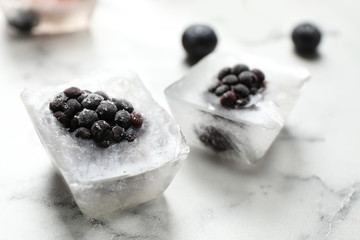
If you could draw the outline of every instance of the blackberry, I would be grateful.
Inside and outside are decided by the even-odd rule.
[[[64,104],[67,102],[68,98],[69,97],[66,97],[64,93],[58,93],[60,94],[56,95],[54,99],[50,102],[49,107],[52,112],[62,111],[63,109]]]
[[[233,149],[233,148],[225,133],[224,133],[220,130],[212,126],[207,126],[200,135],[199,138],[202,143],[206,146],[211,148],[213,151],[217,152],[221,152]]]
[[[37,13],[31,10],[19,10],[13,15],[15,16],[10,17],[8,20],[9,25],[21,32],[26,33],[30,32],[34,27],[38,25],[39,21],[39,17]]]
[[[81,94],[81,90],[79,88],[75,87],[71,87],[69,88],[65,90],[64,89],[64,94],[69,98],[76,98],[80,96]]]
[[[69,116],[74,116],[75,114],[83,109],[82,105],[75,99],[70,99],[63,105],[64,113],[68,115]]]
[[[98,120],[98,116],[96,112],[92,110],[86,109],[84,109],[79,113],[78,118],[78,124],[81,128],[82,127],[90,128],[93,124],[95,122]]]
[[[292,34],[292,39],[295,45],[296,49],[299,53],[314,53],[321,40],[321,33],[318,28],[314,25],[309,23],[299,24],[293,31]]]
[[[103,97],[97,94],[92,93],[87,95],[81,103],[83,107],[88,109],[95,110],[104,99]]]
[[[215,94],[215,95],[220,96],[224,94],[226,92],[230,90],[230,87],[226,85],[220,85],[217,89],[216,87]]]
[[[239,80],[235,75],[231,74],[226,76],[221,80],[224,84],[230,85],[234,85],[240,82],[239,81]]]
[[[124,110],[121,110],[117,112],[115,116],[115,123],[119,126],[125,129],[126,131],[131,125],[131,118],[130,113]]]
[[[245,71],[241,73],[240,73],[238,77],[239,78],[239,82],[244,85],[248,87],[250,87],[254,84],[256,84],[258,83],[258,79],[257,77],[253,72],[249,71]]]
[[[110,99],[106,93],[99,91],[92,93],[86,90],[81,90],[75,87],[71,87],[58,94],[48,106],[53,112],[53,116],[69,131],[74,133],[75,137],[85,139],[93,139],[99,147],[106,148],[115,142],[119,142],[125,139],[130,142],[136,140],[136,128],[141,128],[143,123],[143,118],[141,114],[133,111],[134,109],[131,103],[124,99],[113,99],[114,102],[105,99]]]
[[[246,98],[250,95],[250,91],[249,90],[245,85],[241,84],[238,84],[234,86],[233,85],[232,89],[235,94],[240,98]]]
[[[126,135],[125,133],[125,129],[121,127],[117,126],[114,126],[112,129],[113,137],[115,142],[119,142],[123,140],[124,139]]]
[[[95,140],[100,141],[102,141],[104,137],[106,131],[110,129],[111,129],[111,127],[106,121],[102,120],[97,120],[99,121],[94,122],[91,128],[91,134]]]
[[[114,122],[114,118],[117,111],[117,107],[116,106],[113,102],[109,101],[102,101],[98,107],[97,107],[96,111],[98,114],[100,119],[103,119],[109,122],[109,123],[113,123]]]
[[[141,114],[136,112],[132,112],[130,116],[131,116],[131,122],[133,127],[137,128],[141,128],[143,123],[143,118]]]
[[[220,101],[221,105],[228,108],[233,108],[235,105],[237,98],[236,94],[234,92],[230,91],[229,91],[225,93],[224,93],[221,98]]]
[[[89,129],[83,127],[79,127],[81,128],[76,129],[75,134],[74,133],[75,137],[85,139],[91,139],[91,133]]]
[[[220,80],[221,80],[226,76],[232,73],[231,72],[232,69],[228,67],[224,68],[218,73],[218,74],[217,78]]]
[[[125,110],[130,113],[132,113],[134,109],[134,108],[130,102],[124,99],[114,99],[116,98],[112,99],[112,100],[116,106],[118,110]]]
[[[235,65],[231,70],[231,73],[237,76],[238,75],[243,72],[246,71],[250,70],[249,69],[249,67],[247,65],[243,64],[239,64]]]
[[[192,25],[186,29],[182,36],[182,43],[184,48],[188,55],[192,59],[199,60],[210,53],[214,50],[217,44],[217,37],[215,33],[212,28],[206,25]]]
[[[105,92],[101,91],[95,91],[94,93],[99,95],[103,97],[105,101],[106,100],[109,100],[110,98],[109,97]]]

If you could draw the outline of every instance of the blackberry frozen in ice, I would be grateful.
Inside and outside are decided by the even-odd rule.
[[[310,75],[306,69],[279,64],[256,56],[214,53],[208,56],[196,65],[182,78],[168,87],[165,92],[169,105],[175,118],[181,125],[188,142],[192,145],[205,151],[209,151],[217,154],[217,158],[241,168],[246,168],[256,165],[262,158],[284,125],[284,124]],[[227,91],[216,93],[218,81],[232,74],[238,77],[239,83],[232,85],[222,82],[221,88],[231,88]],[[224,138],[230,147],[220,152],[215,150],[214,146],[218,145],[220,149],[225,149]],[[215,134],[216,131],[221,131],[221,134]]]
[[[134,108],[132,104],[125,99],[120,99],[112,98],[112,101],[105,91],[95,91],[95,93],[75,87],[70,87],[55,96],[55,98],[50,102],[49,107],[52,112],[54,117],[66,128],[73,133],[75,137],[85,139],[93,139],[99,147],[105,148],[109,147],[112,143],[118,143],[125,138],[130,142],[134,141],[138,135],[132,133],[125,132],[131,127],[139,130],[143,124],[143,118],[141,114],[137,112],[133,112]],[[81,105],[79,102],[81,99]]]
[[[250,71],[248,66],[244,64],[237,64],[232,67],[228,67],[222,68],[216,76],[218,80],[221,80],[221,84],[217,83],[215,85],[211,85],[209,89],[209,93],[213,93],[220,98],[220,103],[223,107],[228,108],[242,108],[248,104],[250,98],[258,93],[260,89],[264,89],[265,87],[264,83],[265,79],[265,75],[262,71],[258,69],[254,69]]]
[[[73,196],[81,211],[88,217],[100,217],[118,210],[129,208],[153,199],[161,195],[169,185],[179,169],[182,161],[186,158],[189,150],[182,135],[179,127],[160,105],[156,103],[137,76],[133,73],[106,70],[90,74],[71,83],[57,86],[46,86],[27,88],[22,95],[23,101],[44,147],[49,154],[54,166],[61,175]],[[106,130],[100,140],[94,141],[89,128],[76,127],[73,132],[62,126],[49,110],[49,103],[54,96],[70,86],[76,86],[80,88],[95,91],[100,89],[112,97],[125,99],[132,104],[136,114],[140,113],[143,118],[142,128],[136,128],[137,124],[126,130],[119,126],[110,124],[111,128]],[[76,122],[80,114],[76,113],[72,119]]]

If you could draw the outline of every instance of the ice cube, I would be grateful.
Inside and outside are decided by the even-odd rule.
[[[189,148],[186,144],[179,127],[169,115],[156,103],[135,74],[128,72],[122,72],[102,71],[72,82],[54,87],[40,86],[25,90],[21,96],[24,103],[43,145],[51,157],[53,164],[65,181],[73,195],[76,202],[83,213],[91,217],[101,216],[112,212],[118,209],[124,209],[139,204],[157,197],[165,190],[172,180],[180,167],[180,163],[188,156]],[[71,133],[60,125],[49,109],[49,103],[56,94],[71,86],[74,86],[92,91],[100,90],[105,92],[111,97],[122,98],[126,99],[132,103],[136,111],[142,114],[144,121],[137,138],[132,142],[123,141],[112,145],[105,149],[100,148],[91,140],[78,139]]]
[[[7,18],[10,26],[19,31],[19,32],[35,34],[55,34],[78,31],[87,28],[97,1],[98,0],[18,0],[1,0],[0,2]]]
[[[245,55],[237,56],[226,54],[211,54],[191,69],[189,73],[180,80],[169,86],[165,91],[166,96],[172,112],[175,118],[180,124],[189,144],[202,149],[211,151],[218,154],[218,158],[230,163],[244,168],[254,166],[264,155],[284,125],[284,123],[310,76],[307,70],[297,67],[285,66],[257,57]],[[238,109],[227,109],[220,105],[218,97],[208,92],[209,87],[215,83],[218,72],[225,67],[230,67],[240,63],[246,64],[251,68],[259,68],[265,73],[267,85],[264,91],[252,97],[247,107]]]

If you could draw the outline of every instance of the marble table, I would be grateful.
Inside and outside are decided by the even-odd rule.
[[[102,0],[99,5],[89,31],[72,34],[31,38],[18,38],[7,34],[4,18],[0,20],[1,131],[0,146],[1,151],[0,170],[0,239],[8,240],[27,239],[170,239],[179,240],[188,239],[207,240],[226,239],[275,240],[336,239],[360,239],[360,102],[357,98],[359,86],[360,63],[360,19],[358,13],[360,2],[349,0],[295,1],[277,0],[270,1],[200,0],[187,1],[145,0],[120,1]],[[111,66],[131,68],[138,72],[159,103],[168,109],[163,93],[165,87],[185,74],[189,69],[180,42],[181,34],[185,27],[193,23],[209,23],[216,29],[220,41],[216,51],[236,51],[259,55],[279,62],[305,66],[312,74],[312,78],[283,130],[265,157],[263,164],[253,171],[237,171],[218,163],[209,156],[194,149],[176,177],[162,197],[129,210],[99,219],[89,219],[82,215],[65,186],[55,172],[32,126],[19,97],[20,92],[28,85],[40,82],[57,83],[67,81],[99,66]],[[297,23],[308,20],[314,22],[321,27],[324,34],[318,55],[312,58],[302,58],[295,53],[288,35]]]

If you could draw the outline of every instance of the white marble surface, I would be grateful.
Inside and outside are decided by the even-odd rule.
[[[360,161],[359,157],[360,129],[360,106],[357,92],[359,87],[360,35],[359,1],[351,0],[298,0],[294,1],[278,0],[269,1],[259,0],[238,1],[232,0],[195,0],[191,1],[143,0],[123,1],[103,0],[100,4],[90,31],[54,37],[16,38],[6,35],[4,19],[0,23],[0,76],[1,86],[0,149],[2,154],[0,159],[0,239],[178,239],[251,239],[303,240],[308,239],[360,239]],[[124,212],[119,212],[101,219],[88,219],[82,215],[51,165],[20,101],[19,94],[25,86],[37,82],[61,82],[66,81],[99,65],[108,65],[133,68],[138,72],[157,100],[167,108],[162,89],[188,71],[180,41],[183,30],[189,23],[202,22],[213,24],[220,39],[217,51],[234,50],[260,55],[277,61],[306,66],[313,75],[312,79],[283,130],[264,159],[265,163],[252,172],[239,172],[217,163],[209,157],[194,150],[163,197]],[[323,29],[324,36],[317,59],[305,59],[295,55],[289,36],[292,27],[303,20],[313,20]]]

